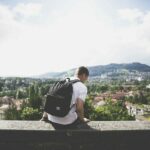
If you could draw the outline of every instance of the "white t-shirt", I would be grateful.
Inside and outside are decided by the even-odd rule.
[[[71,109],[68,114],[64,117],[57,117],[50,114],[48,114],[48,120],[52,121],[52,122],[64,125],[70,124],[74,122],[77,118],[76,108],[76,104],[77,98],[79,98],[84,101],[85,101],[85,100],[87,93],[87,87],[81,82],[77,82],[73,84],[73,91],[71,103]],[[77,79],[79,78],[72,77],[71,80]]]

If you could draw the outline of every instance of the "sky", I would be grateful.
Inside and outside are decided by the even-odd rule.
[[[126,63],[139,62],[150,65],[150,0],[68,0],[0,0],[0,76],[18,76],[22,77],[43,74],[49,72],[59,72],[64,71],[81,66],[87,66],[104,65],[112,63]]]

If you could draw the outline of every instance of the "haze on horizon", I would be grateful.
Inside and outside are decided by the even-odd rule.
[[[56,72],[65,71],[82,65],[86,66],[105,65],[111,63],[125,63],[138,62],[150,65],[150,29],[149,31],[150,23],[150,0],[121,0],[108,0],[110,1],[102,0],[54,0],[56,1],[48,0],[4,0],[6,1],[0,0],[0,72],[0,76],[29,76],[43,74],[49,72]]]

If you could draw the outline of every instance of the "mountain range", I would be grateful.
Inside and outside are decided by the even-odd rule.
[[[150,72],[150,66],[148,66],[148,65],[137,62],[132,62],[134,63],[127,63],[119,64],[113,63],[106,65],[102,65],[92,66],[86,67],[89,69],[90,77],[101,76],[103,74],[113,72],[117,72],[126,71],[130,72],[134,71],[135,73],[135,71],[140,72]],[[36,78],[62,78],[64,77],[71,76],[73,75],[76,68],[62,72],[52,72],[46,73],[42,75],[36,76]]]

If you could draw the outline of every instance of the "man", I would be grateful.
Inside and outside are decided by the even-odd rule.
[[[90,121],[88,119],[84,117],[84,105],[85,99],[87,95],[87,88],[84,84],[84,82],[88,79],[89,73],[88,69],[86,67],[82,66],[76,70],[74,77],[71,78],[71,80],[77,79],[81,81],[82,82],[77,82],[73,84],[73,91],[71,103],[71,109],[68,114],[64,117],[57,117],[52,115],[45,112],[44,113],[42,118],[41,121],[45,121],[46,119],[57,129],[72,128],[76,128],[77,124],[79,124],[79,122],[86,122]]]

